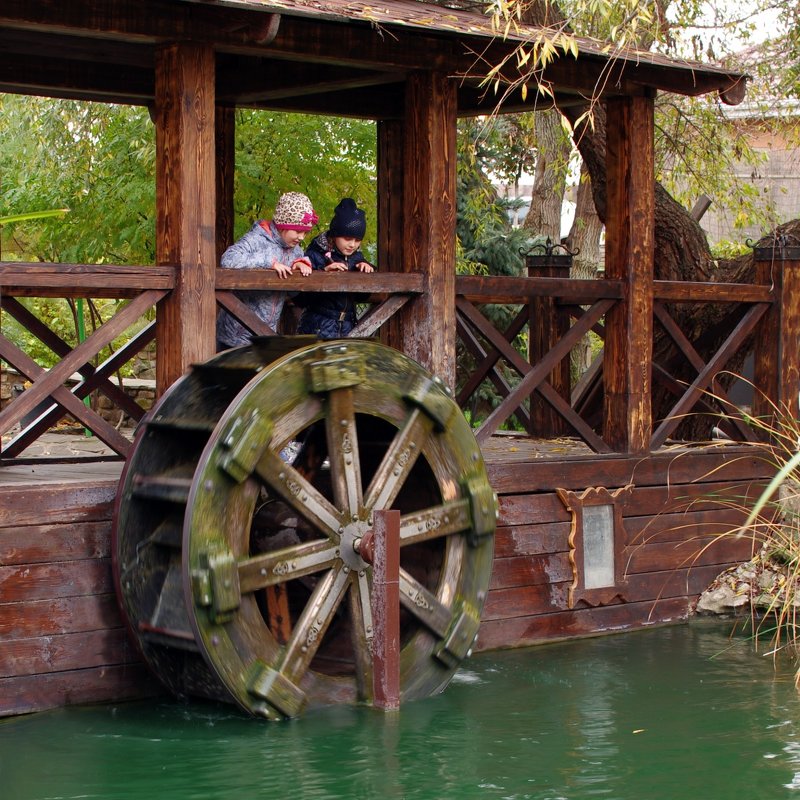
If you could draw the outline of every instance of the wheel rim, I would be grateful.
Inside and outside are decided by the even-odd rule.
[[[259,371],[225,408],[198,458],[185,505],[181,550],[181,576],[188,627],[211,676],[246,712],[270,718],[298,715],[306,706],[371,700],[372,617],[369,600],[371,569],[356,549],[378,509],[401,509],[401,690],[403,702],[433,694],[445,687],[474,641],[490,576],[496,504],[478,446],[465,420],[444,387],[415,362],[377,343],[354,340],[315,344],[290,353]],[[287,463],[286,445],[302,439],[303,445],[294,463]]]

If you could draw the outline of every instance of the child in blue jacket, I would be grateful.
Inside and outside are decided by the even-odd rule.
[[[352,198],[343,198],[337,206],[327,231],[314,239],[305,252],[314,270],[329,272],[358,271],[368,273],[375,271],[373,265],[366,261],[360,248],[366,229],[365,212],[358,207]],[[314,334],[323,339],[343,338],[349,335],[356,323],[356,297],[345,292],[304,294],[295,300],[304,306],[298,329],[298,334]]]

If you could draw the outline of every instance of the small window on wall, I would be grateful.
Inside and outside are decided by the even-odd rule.
[[[569,539],[569,555],[573,573],[573,581],[569,591],[568,606],[572,609],[580,600],[591,606],[606,604],[617,598],[624,600],[625,581],[622,557],[625,540],[621,505],[626,495],[633,487],[629,486],[611,491],[604,488],[589,488],[580,493],[557,488],[558,496],[572,516],[572,521]]]

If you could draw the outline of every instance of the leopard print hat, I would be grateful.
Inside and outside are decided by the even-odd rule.
[[[318,221],[318,217],[314,212],[312,205],[308,197],[298,192],[290,192],[282,194],[276,205],[273,217],[273,222],[278,230],[293,230],[305,232],[310,231]]]

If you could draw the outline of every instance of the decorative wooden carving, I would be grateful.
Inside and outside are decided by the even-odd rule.
[[[621,500],[633,487],[629,485],[612,491],[602,487],[590,488],[578,493],[562,489],[556,489],[558,496],[572,515],[571,528],[569,536],[569,557],[573,572],[573,580],[568,597],[568,606],[573,609],[580,600],[590,606],[605,605],[618,598],[624,600],[625,579],[622,559],[624,540]]]

